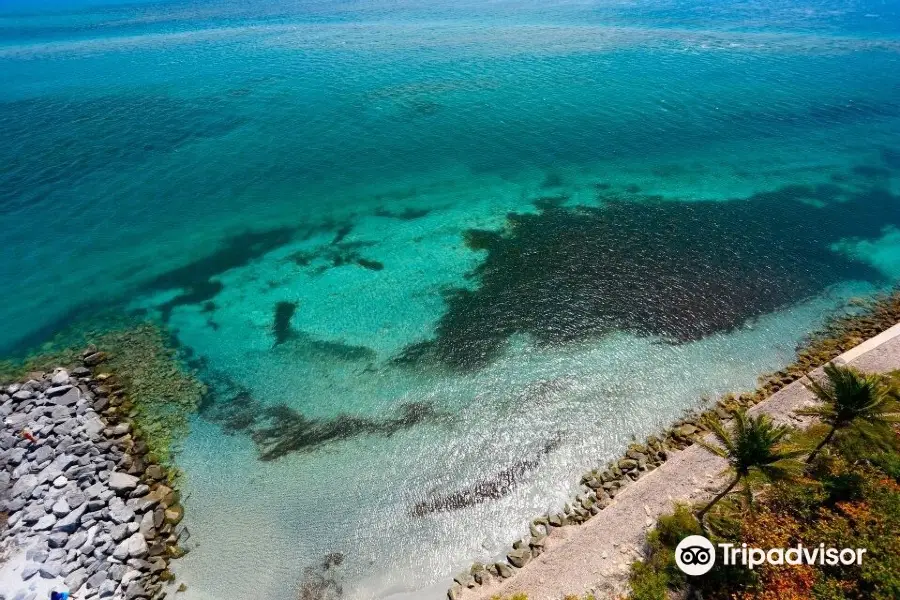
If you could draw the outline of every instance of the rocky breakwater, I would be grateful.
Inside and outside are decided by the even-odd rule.
[[[78,600],[109,598],[132,600],[164,598],[172,577],[168,569],[169,560],[180,555],[179,539],[184,533],[179,523],[183,514],[176,491],[170,486],[166,469],[148,459],[145,444],[133,433],[122,408],[121,388],[107,372],[94,375],[91,368],[102,365],[103,354],[94,352],[84,356],[85,366],[48,373],[31,373],[26,381],[0,387],[0,417],[4,423],[0,437],[0,511],[5,512],[5,529],[0,516],[0,539],[5,553],[0,562],[0,596],[3,600],[47,598],[51,590],[67,590]]]

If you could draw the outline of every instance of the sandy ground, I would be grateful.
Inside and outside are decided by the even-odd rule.
[[[51,591],[63,591],[67,589],[61,576],[50,579],[43,578],[40,574],[32,575],[28,585],[23,585],[21,573],[23,569],[30,561],[26,560],[26,549],[17,549],[10,552],[5,561],[0,564],[0,599],[4,593],[9,593],[10,600],[14,598],[13,593],[22,588],[28,589],[30,593],[34,593],[36,599],[43,600],[50,597]]]
[[[545,552],[522,568],[511,578],[461,592],[461,600],[486,600],[496,595],[506,596],[525,592],[530,600],[556,600],[568,595],[582,596],[591,592],[600,600],[619,597],[625,593],[630,563],[639,556],[647,532],[661,515],[672,511],[676,502],[693,502],[709,496],[723,481],[722,473],[726,466],[725,461],[695,445],[675,453],[662,466],[629,485],[617,495],[612,504],[582,525],[554,529],[546,543]],[[835,362],[850,364],[863,370],[884,372],[900,368],[900,323],[838,357]],[[814,403],[812,394],[804,388],[802,380],[793,383],[751,409],[750,414],[768,413],[777,421],[801,425],[802,420],[793,413],[799,407]],[[821,369],[811,373],[815,377],[821,374]]]

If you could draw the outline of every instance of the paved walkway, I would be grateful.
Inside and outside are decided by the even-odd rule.
[[[590,592],[599,600],[618,597],[625,592],[630,563],[638,556],[647,532],[661,515],[671,512],[676,502],[693,502],[708,497],[721,484],[725,461],[694,444],[682,451],[677,451],[660,467],[627,486],[608,507],[582,525],[554,529],[547,540],[544,553],[529,563],[512,578],[462,592],[461,600],[486,600],[496,595],[508,596],[525,592],[530,600],[558,600],[570,594],[581,597]],[[838,363],[850,364],[862,370],[884,372],[900,369],[900,323],[834,359]],[[793,413],[797,408],[814,403],[813,396],[799,380],[786,387],[751,409],[750,414],[768,413],[777,421],[796,425],[804,422]],[[812,374],[821,377],[821,368]]]

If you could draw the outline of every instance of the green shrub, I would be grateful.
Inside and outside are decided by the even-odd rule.
[[[652,566],[639,562],[634,562],[631,567],[630,583],[631,589],[631,593],[630,597],[634,600],[667,600],[670,583],[669,579],[665,571],[658,570]]]

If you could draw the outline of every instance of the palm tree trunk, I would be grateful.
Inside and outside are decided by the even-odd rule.
[[[812,462],[823,447],[829,443],[835,434],[837,430],[837,426],[835,424],[826,436],[817,446],[813,451],[807,458],[806,463],[811,464]]]
[[[741,479],[741,475],[738,474],[725,489],[712,499],[707,506],[702,509],[697,515],[698,520],[704,533],[709,534],[704,520],[706,515],[713,506],[729,493],[731,492],[734,487],[738,484]]]

